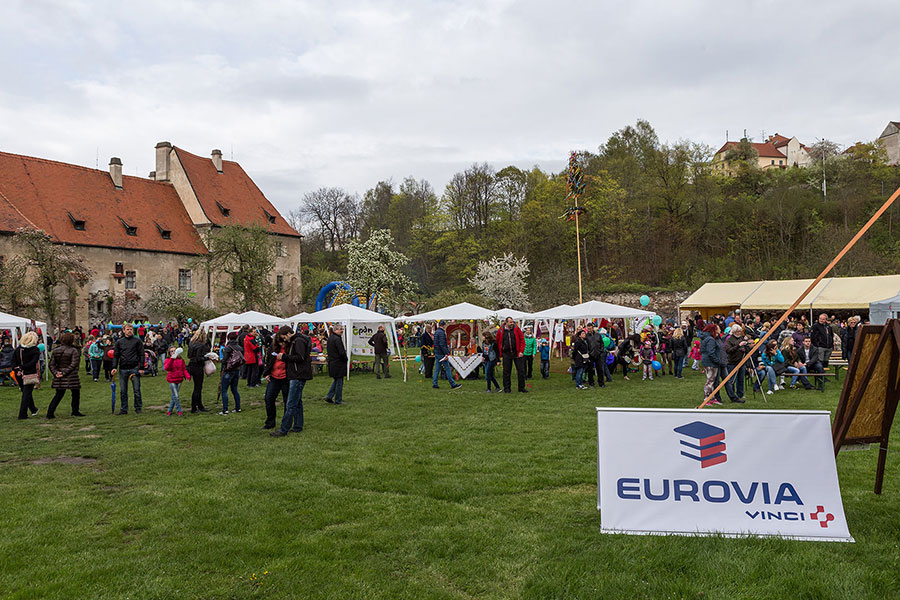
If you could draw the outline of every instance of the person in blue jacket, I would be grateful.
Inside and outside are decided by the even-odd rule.
[[[449,362],[450,351],[445,326],[446,322],[441,319],[433,336],[434,340],[435,367],[433,375],[433,388],[438,390],[438,381],[441,371],[445,372],[446,377],[449,382],[452,389],[457,389],[462,386],[454,381],[452,368]]]

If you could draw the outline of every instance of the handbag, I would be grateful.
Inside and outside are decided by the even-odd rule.
[[[39,385],[41,380],[39,375],[36,373],[31,374],[22,374],[22,385]]]

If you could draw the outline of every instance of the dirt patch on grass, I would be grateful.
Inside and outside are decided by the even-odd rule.
[[[44,457],[30,461],[31,464],[40,465],[55,463],[74,465],[94,464],[99,459],[88,457],[79,457],[59,456],[57,457]]]
[[[168,407],[168,403],[164,405],[156,405],[145,407],[151,410],[166,411],[167,411]]]
[[[98,439],[102,437],[101,435],[97,434],[88,434],[80,437],[88,439]]]
[[[81,428],[78,429],[78,431],[89,431],[95,429],[96,426],[94,425],[88,425],[88,426]]]

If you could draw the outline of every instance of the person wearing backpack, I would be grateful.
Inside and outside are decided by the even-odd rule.
[[[228,393],[229,388],[234,396],[234,412],[241,413],[240,402],[240,395],[238,390],[241,368],[244,364],[244,349],[239,345],[237,332],[230,332],[227,337],[227,342],[222,352],[222,365],[221,386],[222,408],[220,415],[228,415]]]

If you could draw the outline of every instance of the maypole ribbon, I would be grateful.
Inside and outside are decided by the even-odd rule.
[[[898,188],[825,268],[819,275],[770,328],[763,337],[759,339],[753,347],[713,391],[704,400],[698,408],[704,408],[726,384],[734,375],[766,341],[771,335],[787,318],[833,268],[894,202],[900,195],[900,188]]]

